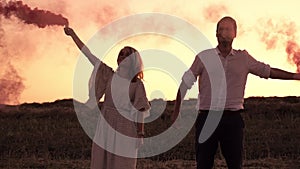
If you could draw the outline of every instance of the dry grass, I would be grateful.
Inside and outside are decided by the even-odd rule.
[[[43,168],[52,169],[59,169],[57,168],[66,169],[89,169],[90,163],[89,159],[82,159],[68,160],[64,159],[58,160],[47,160],[40,158],[41,159],[29,158],[25,158],[23,159],[6,159],[7,161],[2,160],[0,166],[1,169],[45,169]],[[249,160],[245,160],[243,167],[245,169],[295,169],[299,168],[299,160],[288,160],[265,158],[267,159]],[[177,159],[179,160],[159,161],[155,161],[148,159],[139,159],[137,165],[137,169],[196,169],[196,164],[194,160],[183,160]],[[216,159],[214,169],[225,169],[227,168],[224,160]]]
[[[34,168],[38,169],[46,168],[50,169],[63,168],[89,168],[91,145],[91,141],[81,128],[73,108],[72,100],[61,100],[53,103],[33,104],[24,104],[17,106],[12,106],[2,105],[0,108],[0,168],[22,169],[29,168]],[[246,125],[245,131],[244,162],[244,169],[251,169],[257,168],[262,169],[293,169],[300,168],[300,98],[294,97],[288,97],[286,98],[250,98],[246,100],[245,105],[247,110],[243,115]],[[178,168],[195,168],[194,153],[194,134],[193,130],[179,144],[170,150],[157,156],[145,159],[138,159],[138,168],[142,169],[147,168],[175,169]],[[164,112],[163,116],[146,125],[147,136],[156,135],[163,131],[170,126],[169,115],[172,109],[173,102],[168,102],[167,106]],[[220,169],[227,168],[219,151],[215,161],[215,168]],[[183,108],[186,114],[193,111],[195,100],[186,101]],[[152,111],[156,111],[155,107]]]

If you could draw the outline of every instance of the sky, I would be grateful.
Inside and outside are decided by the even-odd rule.
[[[0,104],[16,104],[36,102],[51,102],[57,100],[74,97],[73,92],[78,62],[88,62],[81,58],[80,52],[70,37],[66,36],[63,31],[64,25],[68,21],[69,26],[73,28],[82,40],[88,44],[93,36],[104,27],[124,17],[138,14],[155,12],[174,16],[186,21],[198,29],[209,41],[214,48],[217,44],[215,34],[217,21],[224,16],[231,16],[236,19],[238,26],[238,34],[232,46],[236,49],[245,49],[255,58],[274,67],[293,72],[299,71],[300,39],[300,14],[298,10],[300,3],[295,0],[279,1],[267,0],[263,1],[229,0],[168,0],[162,1],[154,0],[150,1],[130,0],[94,0],[80,1],[58,0],[52,1],[46,0],[40,1],[24,0],[18,5],[27,9],[35,10],[41,14],[55,16],[57,22],[53,22],[49,19],[49,26],[43,21],[34,20],[22,16],[27,14],[21,8],[9,14],[3,12],[3,7],[16,2],[1,0],[0,19],[0,59],[1,63],[0,72]],[[181,61],[188,69],[196,54],[178,41],[171,38],[155,34],[142,34],[120,40],[109,48],[105,56],[99,56],[103,61],[115,70],[117,66],[116,61],[117,53],[123,46],[128,45],[135,47],[138,51],[146,51],[150,49],[162,51],[162,55],[149,61],[157,62],[165,54],[169,54]],[[270,79],[266,80],[255,76],[249,75],[244,97],[258,96],[263,97],[276,96],[280,97],[287,96],[300,96],[300,82],[294,81],[283,81]],[[146,69],[144,83],[149,100],[157,98],[162,98],[166,100],[174,100],[180,81],[173,78],[172,73],[155,69]],[[79,101],[85,101],[87,97],[87,81],[92,67],[90,66],[85,73],[87,77],[80,81],[82,88],[82,96],[76,96]],[[122,32],[126,28],[120,28],[117,30],[106,32],[108,40],[117,39],[117,32]],[[186,98],[197,98],[197,84],[188,93]],[[102,44],[91,44],[92,53],[99,48]],[[166,60],[166,64],[172,64],[172,60]],[[185,72],[177,72],[180,76]],[[42,11],[50,11],[42,14]],[[298,62],[298,66],[294,62]]]

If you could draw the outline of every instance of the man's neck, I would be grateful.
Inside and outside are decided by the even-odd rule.
[[[232,46],[230,45],[225,45],[227,46],[221,45],[219,44],[217,47],[221,53],[222,56],[224,57],[228,56],[232,49]]]

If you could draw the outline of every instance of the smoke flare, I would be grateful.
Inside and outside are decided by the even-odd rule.
[[[68,26],[68,19],[59,14],[55,14],[49,11],[43,10],[41,10],[37,8],[32,9],[21,1],[10,1],[6,4],[1,3],[0,6],[0,14],[4,16],[6,18],[10,18],[12,15],[18,18],[27,24],[34,24],[41,28],[43,28],[47,26],[53,25]]]

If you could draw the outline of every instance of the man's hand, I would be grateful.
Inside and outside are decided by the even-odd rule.
[[[173,111],[171,117],[172,126],[177,129],[180,129],[181,127],[181,123],[180,120],[181,122],[181,117],[179,113],[180,112]]]
[[[171,123],[173,124],[176,120],[179,113],[180,112],[173,111],[171,115]]]
[[[296,80],[300,80],[300,73],[296,73],[295,75],[294,73],[294,79]]]

